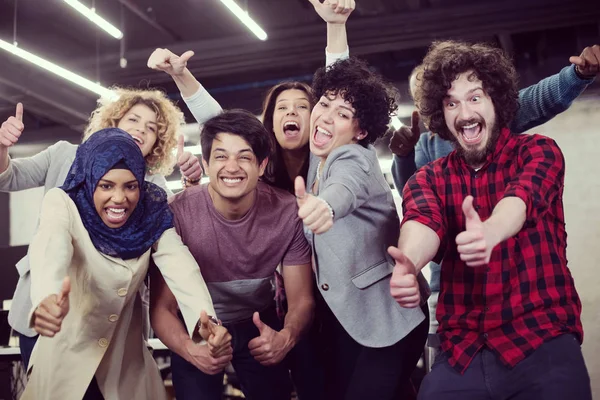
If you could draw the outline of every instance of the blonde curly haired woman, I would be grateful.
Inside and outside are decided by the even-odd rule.
[[[104,128],[117,127],[129,133],[139,146],[146,161],[146,173],[145,180],[154,183],[166,191],[168,195],[173,195],[166,186],[165,176],[170,175],[176,160],[187,184],[200,182],[201,170],[199,160],[189,152],[183,152],[183,139],[178,139],[184,120],[183,113],[162,91],[119,88],[113,88],[116,99],[100,99],[98,107],[93,111],[84,133],[83,141],[87,140],[91,134]],[[60,141],[34,156],[12,160],[8,154],[8,148],[17,143],[25,127],[22,121],[23,107],[19,102],[16,109],[16,114],[7,119],[0,127],[0,192],[11,192],[44,186],[45,192],[51,189],[62,185],[75,158],[77,146],[65,141]],[[20,276],[14,295],[8,322],[19,333],[21,353],[25,366],[29,361],[29,357],[37,339],[37,333],[30,328],[27,316],[31,306],[30,294],[31,282],[28,257],[26,255],[16,266]],[[207,119],[219,113],[222,109],[214,99],[210,98],[204,102],[203,110]],[[140,292],[145,305],[144,320],[144,333],[148,334],[149,324],[147,309],[147,291],[144,287]],[[172,154],[177,147],[177,161]]]

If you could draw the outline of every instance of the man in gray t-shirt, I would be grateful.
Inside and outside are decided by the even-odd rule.
[[[208,348],[192,342],[178,318],[175,299],[160,275],[153,275],[151,281],[151,319],[157,335],[173,352],[172,367],[174,388],[178,399],[221,399],[223,368],[231,361],[246,397],[265,399],[289,400],[291,387],[288,370],[281,362],[310,324],[314,305],[312,293],[311,252],[304,235],[294,196],[258,181],[267,164],[271,146],[269,134],[252,114],[238,109],[224,113],[206,122],[202,130],[201,141],[204,167],[210,178],[209,184],[189,189],[173,197],[170,205],[178,233],[197,261],[210,291],[217,315],[232,335],[232,353],[213,358]],[[275,313],[271,280],[278,264],[283,264],[283,273],[289,309],[282,327]]]

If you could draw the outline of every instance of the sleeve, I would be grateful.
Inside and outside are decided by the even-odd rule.
[[[154,174],[152,175],[146,175],[146,179],[147,181],[155,184],[165,191],[167,195],[168,199],[169,198],[173,196],[173,192],[168,188],[166,179],[163,175],[159,174]]]
[[[293,227],[293,238],[283,258],[282,262],[283,266],[295,266],[309,264],[311,263],[311,249],[304,234],[303,227],[303,223],[297,215],[297,204],[294,210],[294,218],[292,223]]]
[[[319,193],[318,197],[326,201],[333,208],[335,221],[351,213],[367,201],[369,196],[368,188],[371,183],[371,175],[373,168],[367,158],[361,153],[354,151],[346,151],[339,154],[329,167],[323,187],[319,189]]]
[[[402,192],[405,185],[409,178],[414,174],[417,169],[415,159],[415,152],[413,151],[408,156],[402,157],[398,156],[394,154],[392,164],[391,170],[394,183],[395,187],[398,192],[400,196],[402,196]]]
[[[444,243],[447,231],[447,222],[444,216],[441,199],[437,193],[434,173],[431,167],[427,166],[420,170],[410,178],[404,188],[402,205],[403,209],[403,219],[400,226],[409,221],[416,221],[426,226],[435,231],[439,238],[441,243]]]
[[[583,79],[578,76],[575,71],[575,66],[571,65],[562,69],[559,73],[546,78],[536,84],[523,89],[519,93],[519,107],[514,120],[511,126],[511,131],[517,133],[521,133],[536,126],[543,124],[562,112],[569,108],[572,103],[593,81],[593,79]]]
[[[153,260],[158,268],[176,299],[191,338],[193,335],[202,310],[206,311],[208,315],[216,316],[211,296],[196,261],[175,230],[171,228],[166,231],[154,245]]]
[[[563,154],[555,141],[549,138],[537,135],[533,135],[521,148],[519,158],[522,163],[521,167],[517,172],[514,179],[507,184],[503,197],[518,197],[526,203],[526,223],[533,225],[543,215],[562,192],[564,184],[565,164]]]
[[[60,142],[31,157],[15,159],[9,159],[9,164],[7,170],[0,174],[0,191],[8,192],[28,189],[45,185],[46,178],[52,159],[52,154]]]
[[[29,314],[29,321],[31,321],[32,314],[43,299],[50,295],[59,293],[64,279],[68,275],[68,271],[73,255],[73,249],[71,231],[71,216],[69,211],[70,207],[68,203],[69,199],[65,192],[58,188],[53,188],[47,192],[42,203],[39,226],[30,244],[28,253],[31,273],[31,300],[33,306]]]
[[[419,169],[431,162],[436,161],[430,155],[431,152],[427,151],[428,147],[428,144],[434,144],[429,142],[436,140],[431,132],[424,132],[420,137],[415,147],[415,163],[416,169]]]
[[[326,50],[325,52],[326,54],[326,66],[329,66],[336,62],[340,60],[348,59],[349,57],[349,48],[347,48],[345,52],[339,53],[331,53]]]
[[[188,108],[198,123],[202,125],[205,122],[221,113],[222,109],[218,102],[214,99],[201,84],[197,92],[188,98],[183,98]]]

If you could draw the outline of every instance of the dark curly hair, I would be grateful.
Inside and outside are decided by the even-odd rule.
[[[443,109],[443,101],[454,80],[461,74],[470,71],[481,81],[485,92],[491,99],[495,109],[497,126],[501,128],[509,126],[515,115],[518,108],[517,76],[513,63],[503,51],[483,43],[472,44],[456,41],[441,41],[433,43],[423,61],[424,70],[416,96],[416,102],[424,122],[432,132],[436,132],[442,139],[452,140],[452,135],[445,121]]]
[[[263,179],[274,186],[290,192],[294,192],[294,183],[290,178],[283,160],[282,149],[275,136],[273,124],[273,117],[278,96],[283,92],[287,90],[299,90],[305,92],[309,100],[311,111],[315,104],[315,99],[309,85],[305,83],[296,81],[285,81],[274,86],[267,92],[263,104],[262,121],[267,131],[271,134],[273,151],[264,174]],[[299,173],[305,179],[307,178],[310,154],[307,144],[306,151],[306,157]]]
[[[367,136],[358,142],[365,146],[386,134],[391,115],[397,108],[396,98],[398,97],[396,89],[385,82],[381,76],[371,71],[366,62],[355,58],[344,59],[340,60],[329,66],[320,68],[315,73],[312,86],[314,95],[318,100],[321,96],[331,93],[341,95],[343,99],[349,102],[356,111],[354,117],[358,119],[360,129],[367,132]]]

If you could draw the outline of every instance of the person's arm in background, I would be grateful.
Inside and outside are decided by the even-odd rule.
[[[339,60],[349,58],[349,50],[346,32],[346,22],[355,7],[355,0],[332,0],[322,3],[318,0],[309,0],[317,13],[327,24],[327,36],[326,59],[326,65],[328,66]]]
[[[418,111],[414,110],[412,114],[410,127],[403,125],[399,129],[394,131],[390,140],[389,148],[393,155],[392,165],[391,169],[392,175],[396,189],[401,197],[403,188],[410,177],[415,173],[418,168],[416,164],[416,147],[420,141],[421,135],[419,124],[419,116]],[[421,150],[420,155],[425,155]]]
[[[584,49],[580,56],[569,58],[573,65],[563,68],[559,73],[543,79],[536,84],[523,89],[519,93],[519,108],[511,126],[511,130],[516,133],[521,133],[539,125],[543,124],[570,107],[572,103],[593,81],[600,70],[600,45],[595,45]]]

